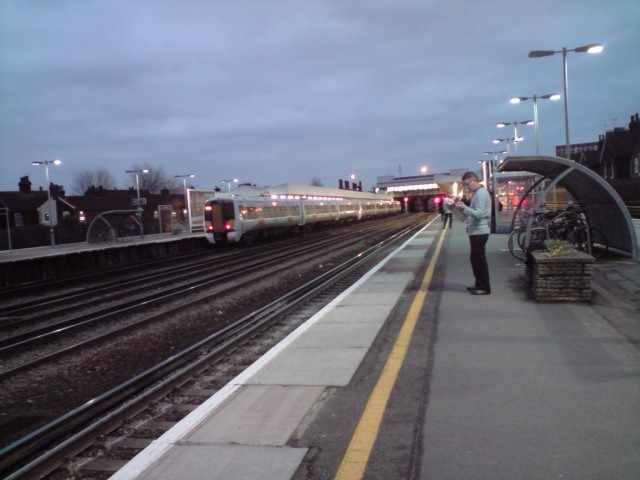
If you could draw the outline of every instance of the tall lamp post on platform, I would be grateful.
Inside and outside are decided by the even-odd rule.
[[[49,219],[50,233],[50,241],[51,247],[55,247],[55,234],[53,226],[53,211],[51,199],[51,186],[49,176],[49,172],[48,168],[49,164],[58,165],[62,163],[59,159],[49,161],[36,161],[32,162],[32,165],[37,166],[44,165],[45,169],[46,182],[47,186],[48,204]]]
[[[518,151],[518,147],[517,145],[519,141],[518,138],[519,140],[517,129],[517,125],[532,125],[535,123],[531,120],[524,120],[526,121],[516,122],[518,121],[510,122],[502,122],[497,124],[498,129],[499,128],[503,128],[507,126],[512,125],[514,126],[514,137],[515,151],[515,155],[517,155]]]
[[[135,174],[135,180],[137,195],[137,211],[138,219],[140,224],[140,228],[141,238],[145,237],[144,236],[144,231],[142,213],[142,204],[140,196],[139,178],[139,174],[147,174],[149,171],[149,169],[138,169],[134,170],[128,170],[124,173],[131,173]]]
[[[535,94],[530,97],[513,97],[510,99],[510,103],[515,104],[519,103],[523,101],[531,100],[533,101],[534,121],[535,136],[536,150],[536,155],[539,156],[539,126],[538,122],[537,101],[538,99],[542,99],[557,100],[561,98],[560,94],[555,93],[553,94],[548,94],[540,96],[535,95]]]
[[[524,140],[522,137],[517,137],[515,138],[501,138],[492,140],[493,144],[497,144],[501,142],[506,142],[507,144],[507,153],[510,153],[509,144],[509,142],[514,142],[514,144],[516,144]],[[517,147],[516,150],[517,152]]]
[[[238,183],[239,180],[236,178],[232,178],[234,179],[224,179],[220,181],[226,183],[228,187],[228,191],[230,191],[232,182],[233,183]]]
[[[528,55],[529,58],[536,58],[554,55],[557,53],[562,53],[563,63],[563,75],[564,97],[565,132],[566,142],[565,158],[571,160],[569,133],[568,106],[568,87],[567,64],[566,55],[567,57],[567,52],[585,53],[600,53],[603,49],[603,45],[599,43],[585,45],[571,50],[564,47],[560,51],[548,50],[538,50],[530,51]]]
[[[174,178],[182,178],[183,182],[183,189],[186,213],[190,223],[191,216],[190,213],[190,207],[188,199],[186,180],[188,178],[193,178],[196,176],[193,174],[183,174],[181,175],[174,175]]]

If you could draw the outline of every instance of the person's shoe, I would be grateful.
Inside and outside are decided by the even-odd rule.
[[[468,292],[472,295],[488,295],[491,293],[486,291],[478,289],[473,289]]]

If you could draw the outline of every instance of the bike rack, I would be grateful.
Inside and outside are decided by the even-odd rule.
[[[108,221],[106,217],[110,215],[119,214],[124,215],[120,217],[118,223],[120,223],[125,216],[131,215],[131,218],[135,221],[138,226],[140,232],[142,233],[141,224],[134,214],[138,214],[138,210],[113,210],[100,213],[94,218],[88,227],[86,239],[87,243],[92,243],[90,241],[92,229],[96,224],[96,222],[100,221],[105,222],[110,230],[112,238],[117,241],[118,237],[117,232],[114,228],[114,225]]]

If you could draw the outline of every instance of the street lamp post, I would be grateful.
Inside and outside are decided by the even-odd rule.
[[[517,143],[518,143],[524,140],[522,137],[517,137],[513,138],[502,138],[491,140],[495,144],[502,142],[506,142],[507,144],[507,153],[511,154],[510,153],[510,151],[509,142],[513,142],[515,145],[516,143],[516,152],[517,150]]]
[[[557,53],[562,53],[563,61],[563,75],[564,97],[565,132],[566,145],[565,156],[569,160],[571,159],[569,133],[568,106],[568,87],[567,64],[566,55],[567,57],[567,52],[585,53],[600,53],[603,49],[603,45],[599,43],[585,45],[571,50],[564,47],[560,51],[548,50],[538,50],[530,51],[528,55],[529,58],[536,58],[554,55]]]
[[[43,164],[45,168],[45,172],[47,188],[48,202],[47,202],[49,214],[50,240],[51,247],[55,247],[55,234],[53,226],[53,210],[51,200],[51,188],[49,176],[49,172],[48,168],[49,164],[60,165],[62,162],[58,159],[51,161],[36,161],[32,162],[32,165],[39,166]]]
[[[519,103],[523,101],[531,100],[533,101],[534,119],[535,141],[536,145],[536,155],[539,155],[539,131],[538,120],[537,103],[537,99],[544,99],[557,100],[561,98],[561,95],[556,93],[539,96],[535,95],[535,94],[530,97],[513,97],[510,99],[510,103],[515,104]]]
[[[517,129],[517,125],[532,125],[535,123],[531,120],[525,120],[527,121],[516,122],[518,121],[510,122],[502,122],[497,124],[497,128],[503,128],[509,125],[514,125],[514,136],[515,152],[516,156],[518,152],[518,148],[517,143],[523,139],[519,139]]]
[[[494,156],[494,160],[497,164],[497,155],[507,153],[507,151],[506,150],[503,150],[499,151],[487,151],[483,153],[486,155],[492,155]]]
[[[139,178],[139,174],[147,174],[149,171],[149,169],[138,169],[134,170],[128,170],[124,173],[135,173],[135,179],[137,195],[137,212],[138,218],[140,225],[140,235],[142,239],[144,236],[144,230],[142,212],[143,211],[141,203],[140,195]]]
[[[236,178],[232,178],[234,179],[224,179],[220,181],[226,183],[228,187],[228,191],[230,191],[231,188],[230,187],[232,183],[237,183],[239,180]]]
[[[174,175],[174,178],[182,178],[183,180],[183,189],[185,205],[185,209],[187,214],[187,216],[189,223],[189,230],[190,232],[191,216],[190,207],[188,199],[187,191],[186,178],[193,178],[196,176],[193,174],[184,174],[182,175]]]

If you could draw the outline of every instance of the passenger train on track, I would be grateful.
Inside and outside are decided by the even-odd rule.
[[[393,214],[402,211],[400,202],[389,199],[335,199],[286,195],[266,197],[233,196],[216,196],[206,202],[204,208],[204,224],[206,239],[213,244],[238,243],[242,241],[251,241],[258,238],[290,232],[302,231],[319,226],[351,222]]]

